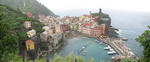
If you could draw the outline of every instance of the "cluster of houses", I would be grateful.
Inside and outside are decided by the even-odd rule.
[[[107,18],[103,18],[100,16],[96,16],[95,18],[91,12],[90,13],[89,15],[83,15],[78,17],[72,16],[73,17],[67,16],[65,16],[62,18],[50,16],[47,16],[39,15],[39,21],[45,24],[45,25],[47,25],[42,28],[46,30],[44,31],[47,31],[46,33],[48,34],[46,35],[45,35],[46,37],[49,33],[51,36],[51,34],[58,33],[64,33],[70,31],[77,31],[82,33],[87,34],[92,37],[97,37],[102,34],[105,34],[106,29],[108,24],[104,23],[103,24],[99,24],[98,22],[100,19],[104,21],[107,21],[111,19]],[[98,12],[101,13],[103,12]]]
[[[72,17],[66,16],[61,19],[61,22],[66,24],[70,26],[70,30],[72,30],[77,31],[82,33],[87,34],[92,37],[97,37],[101,35],[101,34],[105,34],[105,31],[107,27],[107,24],[103,23],[104,24],[100,24],[97,22],[101,19],[104,21],[110,20],[108,19],[110,18],[100,18],[102,17],[100,16],[93,17],[93,15],[91,12],[90,15],[84,15],[77,17]]]
[[[104,18],[100,16],[93,16],[92,12],[91,14],[91,11],[89,15],[83,15],[78,17],[72,16],[73,17],[68,16],[64,16],[63,18],[58,17],[50,16],[39,15],[39,21],[45,25],[41,28],[44,29],[44,33],[43,31],[40,35],[41,42],[39,43],[42,45],[43,43],[43,47],[40,45],[41,49],[47,48],[47,50],[49,50],[58,46],[61,42],[64,37],[64,33],[72,32],[73,31],[77,31],[81,33],[86,34],[92,37],[97,37],[101,35],[101,34],[105,34],[106,28],[107,28],[107,24],[105,23],[99,24],[98,22],[100,19],[104,21],[108,21],[110,19],[108,18]],[[34,37],[36,34],[36,30],[32,29],[27,32],[27,36],[30,38]],[[24,27],[27,29],[29,29],[31,26],[31,22],[29,21],[25,21],[24,23]],[[29,17],[32,17],[32,13],[27,13],[28,18]],[[98,14],[102,13],[103,12],[99,12]]]

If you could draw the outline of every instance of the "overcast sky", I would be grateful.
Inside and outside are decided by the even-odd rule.
[[[127,10],[142,11],[150,11],[150,0],[37,0],[46,6],[53,11],[56,10],[60,10],[75,9],[80,9],[87,8],[85,9],[90,8],[97,8],[95,9],[99,8],[112,9]]]

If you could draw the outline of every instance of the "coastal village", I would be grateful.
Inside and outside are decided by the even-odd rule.
[[[39,21],[45,25],[41,28],[45,31],[39,34],[39,36],[40,42],[36,42],[35,38],[37,38],[37,34],[35,29],[30,29],[31,25],[32,27],[32,22],[28,21],[25,21],[24,23],[24,27],[29,30],[26,32],[29,39],[30,40],[25,41],[25,42],[27,53],[29,56],[30,57],[37,58],[34,56],[45,56],[50,53],[55,51],[63,46],[65,42],[70,37],[74,35],[76,35],[72,32],[78,33],[84,35],[88,37],[96,38],[98,42],[103,42],[104,44],[108,44],[109,47],[110,45],[109,49],[113,49],[118,55],[114,57],[111,58],[116,61],[117,61],[121,59],[122,58],[126,58],[124,57],[131,58],[136,58],[136,57],[130,50],[130,49],[125,46],[123,42],[124,39],[120,38],[116,32],[118,29],[115,28],[111,26],[111,20],[109,16],[109,15],[103,13],[101,8],[98,13],[92,13],[92,11],[90,11],[88,15],[86,14],[78,17],[74,16],[65,16],[61,18],[60,17],[48,16],[43,15],[39,14]],[[29,13],[26,13],[28,17],[33,18],[32,13],[28,12]],[[26,56],[23,58],[25,58]],[[31,55],[33,56],[30,56]]]

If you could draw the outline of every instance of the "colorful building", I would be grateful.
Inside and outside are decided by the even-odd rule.
[[[61,24],[60,28],[61,32],[65,32],[70,30],[70,26],[67,24]]]
[[[31,27],[31,22],[29,21],[25,21],[24,23],[24,27],[27,29]]]
[[[34,50],[35,49],[34,44],[35,43],[31,40],[28,40],[25,42],[27,51]]]
[[[53,34],[53,30],[51,29],[50,29],[47,31],[49,35],[52,35]]]
[[[82,27],[82,33],[90,35],[91,31],[91,29],[87,27]]]
[[[102,26],[98,26],[94,28],[91,28],[91,32],[90,35],[94,37],[98,37],[100,35],[105,33],[105,24],[100,25]]]
[[[36,31],[33,29],[27,32],[27,36],[30,38],[36,35]]]
[[[44,32],[40,34],[41,41],[42,40],[47,41],[49,36],[49,33],[46,31],[44,31]]]
[[[56,27],[56,33],[61,32],[60,28],[60,24],[56,24],[55,29]]]
[[[90,24],[83,24],[85,25],[80,25],[79,31],[82,33],[87,34],[93,37],[98,37],[100,35],[105,33],[105,24],[99,25],[101,26],[92,27],[92,25]]]
[[[56,46],[60,43],[63,36],[62,33],[54,33],[56,34],[52,34],[51,36],[53,39],[53,46]]]
[[[49,26],[45,26],[41,29],[45,29],[43,30],[47,31],[51,28],[47,27]]]
[[[32,13],[31,12],[27,12],[27,16],[30,18],[32,18]]]
[[[81,32],[82,28],[82,26],[80,22],[78,25],[78,31]]]

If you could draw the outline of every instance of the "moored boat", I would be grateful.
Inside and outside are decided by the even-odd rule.
[[[104,47],[105,51],[106,50],[112,49],[111,48],[109,45],[108,47]]]
[[[111,51],[106,54],[110,55],[115,54],[117,53],[115,51]]]

